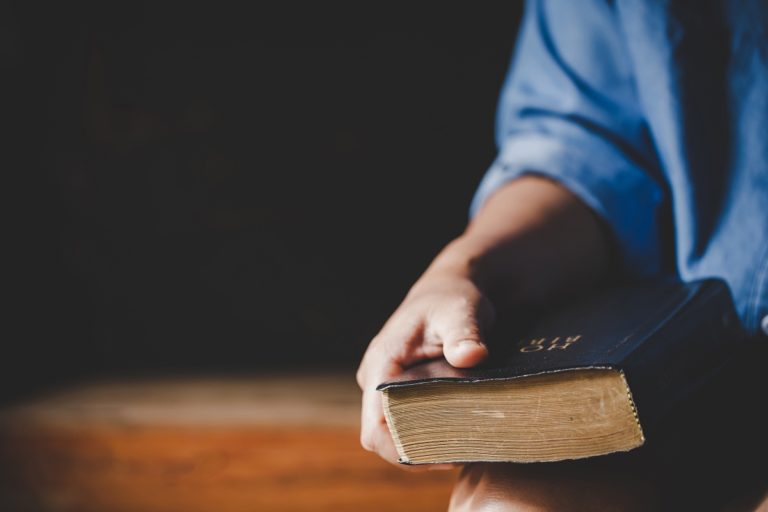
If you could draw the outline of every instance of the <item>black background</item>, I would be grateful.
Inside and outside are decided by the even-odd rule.
[[[19,2],[0,13],[5,141],[7,219],[5,288],[10,301],[3,339],[1,396],[13,396],[35,386],[74,376],[135,371],[256,370],[328,365],[353,369],[370,340],[441,246],[463,230],[472,193],[495,153],[493,127],[497,97],[510,58],[521,4],[464,4],[457,10],[373,12],[300,6],[236,10],[212,3],[197,7],[127,3],[123,8],[64,3],[43,8]]]

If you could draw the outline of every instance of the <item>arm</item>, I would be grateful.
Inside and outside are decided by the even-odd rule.
[[[583,203],[564,188],[545,178],[525,176],[505,184],[494,193],[477,213],[463,234],[444,249],[414,285],[403,302],[370,344],[357,373],[358,382],[363,391],[361,442],[366,449],[376,452],[390,462],[396,462],[397,455],[384,420],[379,392],[374,389],[378,384],[398,374],[402,369],[419,361],[444,355],[451,364],[458,367],[474,366],[487,356],[482,334],[493,322],[493,306],[489,298],[490,289],[507,291],[506,301],[540,301],[572,285],[586,285],[599,279],[607,261],[609,244],[599,221]]]
[[[397,458],[387,430],[375,386],[418,361],[443,356],[456,367],[470,367],[488,355],[482,336],[493,320],[493,303],[526,304],[543,301],[570,286],[586,286],[600,278],[609,262],[627,275],[653,275],[659,271],[662,255],[660,240],[664,194],[663,181],[634,82],[632,64],[615,4],[598,0],[578,2],[533,0],[527,1],[513,61],[500,98],[497,120],[498,156],[480,184],[472,205],[473,219],[462,236],[450,243],[437,257],[371,343],[360,366],[357,379],[363,391],[362,444],[392,462]]]

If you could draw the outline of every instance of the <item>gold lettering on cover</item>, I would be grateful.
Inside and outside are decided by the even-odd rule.
[[[560,349],[564,350],[574,343],[578,341],[581,337],[581,335],[574,336],[570,336],[566,337],[564,343],[557,343],[560,341],[560,337],[556,337],[551,341],[547,350],[550,351],[554,349]]]
[[[521,341],[520,345],[525,345],[520,348],[520,352],[535,352],[544,349],[544,343],[546,340],[546,338],[541,338],[529,340],[526,345],[525,340]]]
[[[520,347],[519,351],[525,353],[545,350],[550,351],[555,349],[564,350],[573,344],[581,340],[582,336],[581,335],[565,336],[564,338],[557,336],[551,339],[543,338],[536,338],[529,340],[521,340],[518,344]]]

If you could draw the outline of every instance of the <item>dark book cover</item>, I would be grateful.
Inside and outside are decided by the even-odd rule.
[[[503,329],[490,335],[491,357],[481,366],[470,369],[456,369],[443,360],[426,362],[408,369],[398,378],[380,385],[379,390],[400,386],[412,386],[437,380],[470,382],[475,381],[514,379],[532,375],[584,368],[614,368],[625,374],[643,428],[654,425],[687,397],[717,375],[724,366],[748,341],[735,310],[730,290],[722,280],[712,278],[689,282],[663,280],[611,287],[578,299],[538,318],[518,333]]]

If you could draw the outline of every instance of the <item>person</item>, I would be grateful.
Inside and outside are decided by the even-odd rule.
[[[496,311],[546,303],[616,278],[631,279],[673,274],[684,280],[716,276],[728,282],[745,328],[753,337],[768,337],[768,6],[760,0],[722,1],[529,0],[525,5],[512,62],[500,96],[496,126],[498,155],[479,185],[470,207],[470,220],[464,232],[439,253],[368,346],[356,376],[363,391],[361,444],[392,463],[397,459],[375,387],[418,361],[444,356],[455,367],[472,367],[488,357],[486,338]],[[665,502],[654,477],[659,465],[640,463],[629,457],[629,461],[600,460],[547,465],[479,464],[465,466],[454,490],[450,508],[458,510],[658,510]],[[748,506],[768,508],[757,499]]]

